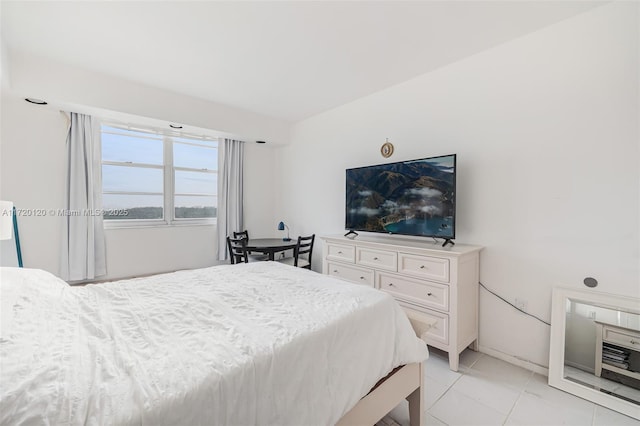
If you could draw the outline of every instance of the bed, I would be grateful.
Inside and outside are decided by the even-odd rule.
[[[1,293],[0,352],[0,424],[50,424],[251,425],[296,425],[373,423],[408,395],[413,424],[421,422],[422,362],[429,356],[425,344],[416,337],[406,316],[390,296],[368,287],[345,283],[317,273],[272,262],[227,265],[73,288],[46,271],[3,267],[0,272]]]

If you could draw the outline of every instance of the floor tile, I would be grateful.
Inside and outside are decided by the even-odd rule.
[[[425,415],[425,424],[428,426],[447,426],[447,424],[441,421],[427,413]]]
[[[388,414],[388,417],[392,418],[396,422],[402,426],[409,426],[409,416],[408,405],[407,400],[403,401]]]
[[[460,355],[459,362],[460,366],[468,367],[472,367],[478,360],[485,355],[480,352],[474,351],[470,349],[465,349]]]
[[[462,373],[449,370],[449,364],[447,360],[432,354],[426,362],[425,371],[425,377],[445,385],[450,386],[461,377]]]
[[[425,409],[431,408],[442,396],[448,390],[450,386],[441,383],[434,380],[427,379],[424,384],[424,404]]]
[[[593,426],[640,426],[640,421],[619,413],[598,405],[596,405],[595,410]]]
[[[523,390],[526,385],[533,374],[532,372],[523,368],[513,365],[501,360],[488,356],[484,356],[479,359],[467,373],[477,377],[481,377],[493,382],[507,386],[519,391]]]
[[[627,398],[634,401],[640,401],[640,392],[639,390],[620,384],[613,390],[613,393],[620,396],[620,397]]]
[[[548,377],[537,374],[535,373],[525,387],[525,393],[532,395],[552,404],[567,407],[571,407],[580,410],[592,410],[596,404],[581,398],[548,385]]]
[[[451,388],[429,411],[429,414],[448,425],[500,425],[504,422],[506,415],[486,406],[475,400]]]
[[[387,423],[391,418],[398,426],[409,426],[408,404],[404,402],[390,412],[386,418]],[[427,413],[424,413],[425,419],[425,424],[428,426],[447,426],[445,423]],[[375,425],[378,426],[385,426],[383,425]]]
[[[543,426],[571,425],[580,426],[591,425],[593,420],[594,406],[586,410],[582,410],[571,407],[563,407],[559,405],[552,404],[539,397],[523,392],[521,396],[516,403],[512,411],[507,420],[506,425],[520,425]]]
[[[439,426],[478,425],[534,425],[627,426],[640,426],[640,421],[633,419],[552,387],[548,386],[546,377],[497,359],[485,354],[478,353],[467,349],[461,355],[459,372],[450,371],[446,352],[430,349],[431,355],[425,368],[424,393],[425,424]],[[392,411],[380,426],[409,426],[408,403],[404,401]]]
[[[479,377],[469,374],[460,378],[452,387],[452,389],[464,394],[469,397],[479,402],[504,414],[508,414],[520,396],[520,392],[511,387],[506,386],[492,381],[488,378],[481,376]]]
[[[604,389],[609,391],[613,391],[618,388],[620,384],[616,382],[599,377],[595,376],[593,373],[587,372],[583,370],[568,366],[564,366],[564,371],[565,377],[569,378],[575,381],[584,385],[590,385],[595,388]]]

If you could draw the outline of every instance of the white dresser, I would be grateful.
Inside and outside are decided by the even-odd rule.
[[[482,247],[458,244],[444,248],[438,243],[427,240],[406,239],[389,236],[359,236],[354,239],[338,236],[323,236],[323,273],[352,282],[371,286],[387,292],[393,296],[405,310],[418,336],[430,345],[448,352],[450,369],[457,372],[460,352],[471,344],[477,345],[478,331],[478,302],[479,256]]]
[[[631,363],[631,354],[637,355],[640,351],[640,331],[633,329],[599,321],[595,321],[596,329],[595,376],[601,377],[603,369],[612,371],[618,374],[640,380],[639,366]]]

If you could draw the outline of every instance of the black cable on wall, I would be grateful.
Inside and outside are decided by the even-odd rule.
[[[514,308],[515,309],[549,326],[552,325],[548,322],[538,317],[519,308],[512,303],[507,300],[488,288],[483,284],[479,281],[479,285],[487,291]]]

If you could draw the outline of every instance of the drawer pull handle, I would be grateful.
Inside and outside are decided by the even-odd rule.
[[[388,286],[394,286],[394,284],[393,283],[389,283]]]
[[[420,269],[424,269],[424,265],[420,265]]]
[[[360,279],[363,280],[366,278],[362,276],[361,275]]]
[[[343,252],[342,251],[338,251],[338,254],[343,254]]]
[[[630,340],[630,343],[635,345],[636,344],[640,343],[640,342],[634,340]]]
[[[339,273],[338,270],[334,270],[333,272],[335,273]]]
[[[378,257],[374,257],[373,260],[377,261],[378,259]]]
[[[432,296],[432,294],[433,293],[429,292],[428,291],[427,296]]]

